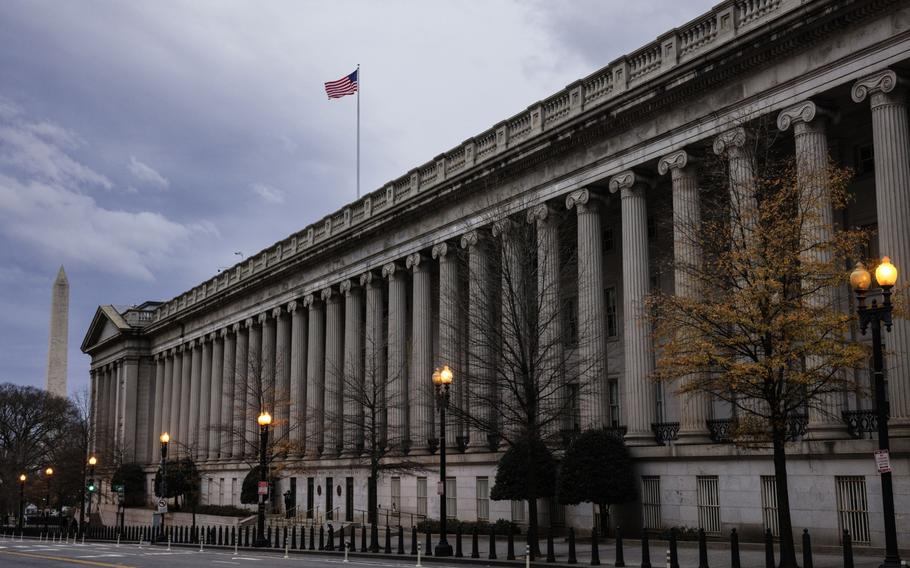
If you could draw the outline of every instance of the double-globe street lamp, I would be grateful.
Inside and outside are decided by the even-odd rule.
[[[440,538],[433,553],[438,557],[447,557],[453,554],[452,546],[447,542],[446,479],[446,419],[445,415],[449,400],[450,385],[453,381],[453,371],[445,364],[441,370],[437,368],[432,375],[432,379],[436,391],[437,405],[440,415],[440,435],[439,439],[440,457],[440,502]]]
[[[88,513],[87,520],[83,519],[84,526],[88,526],[91,522],[92,506],[93,496],[96,490],[94,476],[95,472],[95,468],[98,462],[97,458],[94,456],[90,456],[87,462],[89,468],[87,485],[85,479],[83,479],[83,486],[87,487],[88,499]]]
[[[27,477],[25,473],[21,473],[18,478],[20,487],[19,496],[19,504],[18,527],[21,533],[24,525],[24,488]]]
[[[168,432],[164,432],[159,436],[160,446],[160,459],[161,479],[159,488],[161,498],[166,504],[167,496],[167,476],[166,469],[168,446],[170,437]],[[164,540],[165,536],[165,529],[166,507],[164,512],[160,512],[160,523],[158,531],[160,541]]]
[[[260,427],[260,477],[258,491],[257,534],[254,546],[259,547],[267,547],[269,543],[265,536],[265,499],[267,495],[268,487],[267,455],[267,451],[269,432],[269,427],[272,421],[272,416],[266,411],[264,411],[258,416],[257,421]],[[263,485],[265,488],[265,494],[263,491]]]
[[[882,323],[890,333],[892,326],[892,314],[891,291],[897,280],[897,270],[888,257],[883,257],[882,261],[875,270],[875,279],[880,288],[880,292],[869,293],[873,278],[862,263],[858,263],[850,276],[850,283],[856,294],[860,329],[863,336],[871,326],[873,345],[873,370],[879,449],[876,453],[878,458],[885,462],[880,469],[883,505],[886,550],[882,568],[900,568],[901,564],[897,544],[895,511],[890,467],[888,422],[890,410],[885,387],[882,334]],[[866,299],[871,299],[871,305],[866,304]]]

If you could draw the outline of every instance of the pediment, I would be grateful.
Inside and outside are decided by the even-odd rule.
[[[97,346],[123,334],[124,331],[129,329],[130,327],[116,309],[110,305],[105,305],[98,308],[81,346],[81,350],[85,353],[87,353]]]

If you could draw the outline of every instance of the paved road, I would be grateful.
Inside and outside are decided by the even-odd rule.
[[[109,543],[63,544],[42,542],[27,539],[23,541],[0,540],[0,568],[13,567],[67,567],[90,566],[109,568],[137,568],[156,567],[179,568],[202,567],[224,568],[231,566],[249,567],[284,566],[291,568],[414,568],[415,558],[399,559],[381,556],[360,557],[352,556],[346,566],[340,555],[331,556],[311,553],[307,554],[293,553],[286,560],[281,552],[240,550],[236,557],[231,550],[211,549],[199,552],[198,548],[174,547],[168,553],[166,546],[140,547],[134,543],[119,546]],[[763,552],[743,551],[742,568],[760,568],[764,566]],[[815,568],[843,567],[843,561],[835,555],[815,555]],[[709,550],[710,566],[717,568],[729,567],[729,554],[721,550]],[[684,568],[698,567],[697,551],[680,547],[680,565]],[[468,566],[483,566],[487,563],[444,562],[427,559],[430,568],[464,568]],[[879,565],[880,558],[857,554],[856,568],[871,568]],[[626,556],[626,564],[630,567],[640,566],[639,555],[629,550]],[[613,558],[604,546],[601,558],[604,566],[612,566]],[[664,567],[664,558],[652,553],[652,562],[655,567]],[[588,565],[589,558],[579,557],[578,568]],[[514,563],[513,566],[523,566],[523,563]]]

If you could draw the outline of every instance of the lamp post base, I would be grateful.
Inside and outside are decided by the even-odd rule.
[[[444,538],[438,542],[434,549],[434,555],[437,557],[451,557],[453,554],[453,548]]]

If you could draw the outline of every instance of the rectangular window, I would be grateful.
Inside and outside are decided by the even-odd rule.
[[[218,493],[218,506],[225,506],[224,499],[224,494],[225,478],[220,478],[219,482]]]
[[[657,422],[664,422],[666,418],[665,413],[664,394],[663,383],[659,382],[655,382],[654,385],[655,407],[656,414],[655,415]]]
[[[525,507],[525,502],[520,500],[516,501],[514,499],[511,503],[511,511],[512,521],[516,523],[522,524],[526,522]]]
[[[844,530],[849,530],[853,542],[868,544],[870,540],[870,532],[865,476],[835,476],[836,483],[838,516],[840,532],[842,535]]]
[[[476,477],[476,512],[477,520],[481,521],[485,521],[489,520],[489,481],[488,477]]]
[[[618,335],[617,297],[616,287],[611,286],[611,287],[606,288],[606,305],[607,327],[608,337],[617,337]]]
[[[456,478],[452,477],[448,477],[446,480],[445,493],[446,491],[446,514],[447,518],[457,518],[457,501]]]
[[[427,516],[427,477],[417,477],[417,514]]]
[[[707,533],[719,534],[721,530],[720,508],[718,494],[718,476],[697,476],[697,502],[699,526]]]
[[[855,170],[857,177],[868,175],[874,173],[874,147],[872,143],[868,143],[855,146]]]
[[[237,496],[237,478],[231,478],[231,506],[237,506],[239,500]]]
[[[400,477],[392,477],[390,481],[391,491],[391,500],[390,507],[392,511],[400,511],[401,491],[401,481]]]
[[[609,421],[612,427],[618,427],[621,423],[619,392],[618,379],[612,378],[608,380]]]
[[[779,532],[777,512],[778,506],[776,480],[776,476],[761,476],[761,498],[763,525],[766,530],[770,529],[773,536],[779,536]]]
[[[642,495],[643,517],[643,527],[647,529],[661,529],[660,490],[659,476],[642,476]]]

